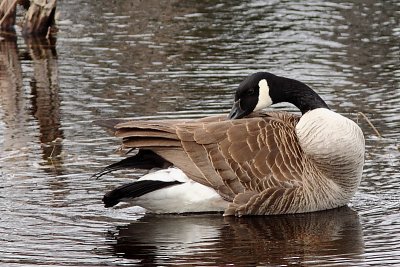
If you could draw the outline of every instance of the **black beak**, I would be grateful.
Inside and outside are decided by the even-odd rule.
[[[240,106],[240,100],[236,100],[232,108],[228,117],[228,119],[238,119],[242,118],[247,115],[247,112],[243,110]]]

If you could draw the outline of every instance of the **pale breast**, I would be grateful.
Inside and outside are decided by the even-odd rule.
[[[358,125],[351,120],[339,114],[327,109],[321,108],[310,111],[303,115],[296,127],[296,131],[300,145],[307,156],[311,158],[322,171],[331,179],[340,185],[356,187],[360,181],[364,162],[365,144],[363,133]]]

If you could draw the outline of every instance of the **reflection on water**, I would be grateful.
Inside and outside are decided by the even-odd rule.
[[[399,70],[400,36],[399,1],[274,1],[162,1],[79,1],[66,0],[59,3],[61,15],[57,40],[26,39],[7,36],[0,36],[0,237],[0,264],[5,265],[127,265],[143,263],[213,265],[234,263],[238,265],[344,265],[348,266],[400,264],[400,209],[399,185],[400,173],[400,74]],[[113,150],[119,142],[91,122],[96,119],[114,117],[147,117],[151,118],[194,117],[227,112],[232,104],[232,93],[235,87],[248,73],[265,70],[299,79],[314,87],[333,109],[359,122],[365,134],[367,147],[365,169],[360,189],[347,208],[311,214],[257,218],[225,218],[217,216],[142,216],[137,208],[124,209],[105,209],[100,202],[104,192],[140,174],[120,172],[94,180],[88,178],[100,168],[120,158]],[[384,137],[379,139],[365,120],[356,117],[358,112],[364,112]],[[291,105],[281,105],[275,108],[297,112]]]
[[[54,143],[58,138],[62,138],[62,131],[60,128],[60,99],[59,92],[58,69],[57,56],[55,46],[55,40],[39,39],[30,38],[26,40],[29,55],[33,63],[33,76],[30,82],[32,98],[32,114],[39,124],[40,140],[42,145],[44,159],[55,158],[61,153],[61,145]]]
[[[29,132],[27,128],[31,127],[33,122],[39,126],[39,141],[41,145],[43,159],[46,160],[50,158],[57,157],[61,152],[61,145],[54,143],[58,138],[62,138],[62,132],[60,129],[60,107],[57,60],[54,40],[31,38],[26,39],[27,52],[20,55],[17,45],[17,40],[13,37],[0,41],[0,48],[2,60],[0,61],[1,67],[1,83],[0,88],[2,97],[0,99],[4,114],[3,121],[5,125],[4,150],[10,150],[25,147],[28,138]],[[21,60],[28,60],[32,62],[29,67],[32,68],[32,75],[28,78],[25,76],[22,68]],[[27,95],[25,83],[29,82],[30,96]]]
[[[280,265],[302,264],[320,266],[338,261],[343,262],[348,261],[361,263],[363,261],[364,245],[361,226],[357,213],[349,208],[345,207],[340,209],[309,214],[289,215],[265,217],[250,217],[236,218],[206,215],[194,216],[146,216],[126,226],[118,227],[115,233],[110,233],[110,239],[117,242],[111,242],[115,255],[136,260],[140,263],[158,266],[167,264],[205,266],[215,265],[238,264],[242,266],[269,265],[275,266]]]
[[[14,129],[22,128],[24,126],[19,126],[27,115],[25,109],[26,105],[24,97],[21,96],[22,92],[22,71],[16,41],[15,39],[8,39],[0,41],[1,61],[0,60],[1,68],[0,67],[1,74],[0,87],[1,93],[2,119],[2,123],[6,126],[3,127],[4,131],[3,145],[5,150],[10,150],[23,143],[25,138],[17,133],[13,132]]]

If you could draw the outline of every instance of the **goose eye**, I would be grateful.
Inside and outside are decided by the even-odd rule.
[[[255,92],[254,88],[252,88],[248,90],[247,93],[249,95],[253,95]]]

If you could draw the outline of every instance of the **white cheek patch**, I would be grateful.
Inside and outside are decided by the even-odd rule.
[[[269,94],[269,87],[267,82],[266,79],[263,79],[259,81],[259,92],[258,101],[256,106],[253,111],[257,111],[265,108],[271,105],[272,105],[272,100]]]

